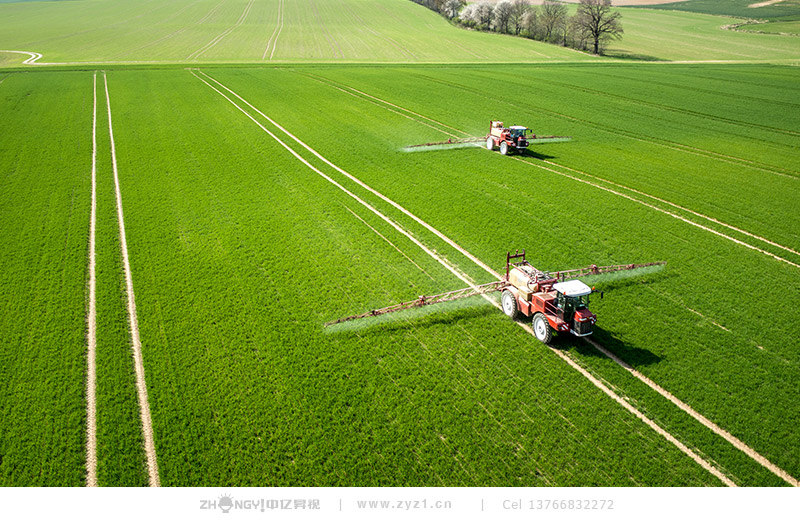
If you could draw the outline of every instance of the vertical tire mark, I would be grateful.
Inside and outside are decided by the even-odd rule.
[[[97,142],[96,136],[97,116],[96,71],[93,76],[93,108],[92,141],[91,192],[90,231],[89,236],[88,285],[87,344],[87,381],[86,385],[87,401],[86,469],[87,473],[86,484],[89,488],[98,486],[97,477],[96,387],[96,278],[95,274],[96,216],[96,186]]]
[[[144,371],[142,352],[142,346],[140,338],[131,270],[129,260],[122,203],[117,164],[109,92],[106,74],[104,73],[105,92],[108,111],[109,132],[115,188],[118,221],[125,279],[126,284],[127,304],[132,342],[132,347],[138,399],[143,432],[144,444],[150,487],[156,487],[160,486],[152,423]]]

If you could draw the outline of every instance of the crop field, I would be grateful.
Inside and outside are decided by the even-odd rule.
[[[666,3],[647,7],[655,9],[673,10],[722,15],[744,18],[764,18],[771,19],[800,14],[800,0],[781,0],[777,2],[745,0],[688,0],[684,2]]]
[[[298,2],[279,0],[145,0],[113,1],[77,0],[73,1],[0,3],[0,48],[41,54],[36,64],[93,63],[103,66],[113,63],[306,62],[510,62],[599,61],[598,57],[553,45],[505,35],[465,30],[451,25],[439,15],[408,0],[306,0]],[[622,7],[625,38],[612,44],[608,56],[646,60],[800,60],[800,45],[791,37],[729,31],[720,28],[740,20],[708,14]],[[19,64],[30,55],[0,53],[0,67]]]
[[[0,486],[800,486],[800,321],[793,316],[800,300],[800,74],[798,38],[718,30],[729,18],[689,12],[624,9],[625,36],[605,59],[522,39],[459,29],[410,1],[268,1],[0,2],[0,48],[24,53],[0,52],[0,444]],[[525,248],[531,264],[552,271],[595,265],[666,261],[666,266],[635,277],[598,277],[590,308],[599,318],[593,336],[561,336],[549,347],[536,340],[529,322],[508,320],[496,294],[325,327],[325,322],[399,302],[497,280],[505,268],[505,252]],[[538,135],[571,136],[570,142],[532,146],[524,155],[504,156],[480,146],[407,152],[408,145],[485,135],[491,119],[530,126]],[[702,60],[694,63],[646,63],[641,60]]]
[[[775,66],[557,66],[546,67],[342,67],[117,71],[107,72],[121,190],[161,484],[178,485],[776,485],[797,482],[798,321],[782,317],[798,300],[798,237],[797,71]],[[4,267],[15,274],[5,290],[4,337],[14,338],[31,327],[12,318],[23,303],[67,314],[36,321],[43,330],[4,352],[3,370],[20,375],[55,369],[67,391],[46,408],[65,407],[53,425],[36,416],[2,423],[32,436],[4,435],[2,470],[4,484],[80,484],[83,473],[83,307],[93,73],[13,74],[1,84],[4,105],[29,116],[3,119],[11,134],[39,124],[35,103],[53,88],[77,98],[60,134],[82,138],[67,150],[75,170],[64,202],[3,189],[5,222],[29,221],[11,199],[30,196],[50,203],[36,217],[60,232],[61,242],[4,224]],[[477,302],[375,326],[367,323],[323,330],[323,322],[351,313],[491,279],[501,269],[503,251],[527,246],[532,263],[546,269],[666,259],[667,270],[638,279],[605,283],[606,298],[593,303],[601,326],[590,343],[563,337],[551,351],[488,304]],[[148,479],[126,321],[125,296],[103,83],[98,81],[97,231],[98,299],[98,478],[100,484],[141,485]],[[473,149],[408,154],[403,145],[480,133],[491,116],[535,122],[540,131],[574,136],[572,143],[540,147],[521,159]],[[484,90],[535,84],[536,90],[524,99],[487,101]],[[45,389],[35,379],[4,386],[5,394],[41,400]],[[70,283],[73,291],[46,289],[32,303],[18,288],[34,275],[41,285]],[[37,238],[58,255],[41,274],[16,251],[42,256]],[[35,475],[20,471],[57,446],[64,460]],[[24,174],[23,165],[46,172],[41,162],[5,159],[7,185]],[[61,347],[57,358],[46,355],[49,333],[72,338],[73,356]],[[14,399],[5,399],[5,417],[18,417]],[[51,175],[37,189],[53,189]],[[45,427],[59,437],[34,435]]]

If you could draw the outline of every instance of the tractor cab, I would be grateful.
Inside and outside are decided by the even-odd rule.
[[[521,126],[512,126],[508,128],[509,133],[509,137],[514,143],[517,148],[524,148],[528,146],[528,135],[530,131],[527,127]]]
[[[556,294],[554,303],[557,309],[557,315],[565,322],[574,324],[569,331],[578,336],[584,336],[592,333],[592,326],[596,320],[596,316],[588,310],[589,296],[592,292],[591,288],[579,280],[570,280],[564,282],[556,283],[552,287]]]

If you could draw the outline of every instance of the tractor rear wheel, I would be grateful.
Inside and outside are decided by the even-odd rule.
[[[519,315],[519,311],[517,302],[515,296],[508,290],[504,290],[502,294],[502,306],[504,313],[512,319],[516,319]]]
[[[508,145],[505,141],[500,144],[500,153],[503,155],[507,155],[508,153]]]
[[[533,318],[532,322],[534,333],[537,339],[546,344],[550,343],[552,339],[552,331],[546,317],[541,313],[536,313]]]
[[[486,148],[491,151],[494,147],[494,141],[492,137],[488,137],[486,141]]]

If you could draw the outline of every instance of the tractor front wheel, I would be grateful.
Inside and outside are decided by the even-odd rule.
[[[552,331],[546,317],[541,312],[534,315],[532,322],[534,333],[537,339],[546,344],[550,343],[552,339]]]
[[[492,137],[488,137],[486,141],[486,148],[491,151],[494,147],[494,141]]]
[[[519,315],[519,311],[517,302],[515,297],[512,292],[508,290],[504,290],[502,294],[502,306],[504,313],[512,319],[516,319]]]
[[[500,153],[503,155],[507,155],[508,153],[508,145],[505,141],[500,144]]]

